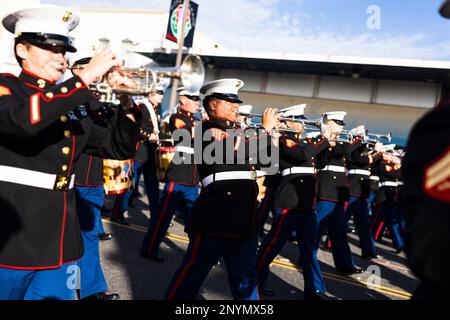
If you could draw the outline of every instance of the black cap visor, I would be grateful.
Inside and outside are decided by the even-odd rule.
[[[218,99],[227,101],[233,103],[243,103],[243,101],[241,101],[238,95],[234,94],[233,94],[214,93],[213,92],[212,96]]]
[[[56,47],[64,47],[67,52],[77,52],[76,48],[73,46],[72,39],[68,37],[60,35],[55,34],[39,33],[23,33],[15,39],[17,41],[24,40],[30,43],[39,47],[47,50],[51,50]]]

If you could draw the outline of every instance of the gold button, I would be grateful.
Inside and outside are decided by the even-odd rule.
[[[68,91],[67,87],[63,87],[60,89],[61,93],[67,93]]]
[[[336,176],[333,176],[333,179],[337,179]]]
[[[64,132],[64,136],[67,138],[70,138],[71,136],[71,132],[69,130],[65,130]]]
[[[79,88],[83,85],[79,82],[76,82],[75,85],[76,88]]]
[[[61,116],[60,117],[60,121],[64,123],[68,121],[68,120],[67,116],[63,115]]]
[[[231,192],[227,192],[227,195],[231,195]]]
[[[301,182],[302,183],[303,183],[303,179],[299,181]]]
[[[61,168],[61,169],[63,172],[67,171],[68,167],[67,165],[63,165]]]
[[[41,79],[37,80],[37,81],[39,88],[44,88],[46,84],[46,81],[42,79]]]
[[[45,94],[46,97],[50,99],[53,98],[54,94],[51,92],[49,92]]]
[[[70,152],[70,148],[69,147],[66,147],[62,148],[62,153],[66,155],[68,155]]]

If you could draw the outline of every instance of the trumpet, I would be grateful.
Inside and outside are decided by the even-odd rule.
[[[322,124],[322,119],[298,119],[291,117],[281,116],[280,115],[279,120],[284,122],[288,121],[292,122],[301,123],[305,126],[310,126],[318,128],[321,128]],[[237,115],[249,118],[256,117],[262,118],[263,116],[262,114],[250,113],[241,112],[237,112]]]
[[[367,139],[366,143],[367,142],[369,144],[375,144],[381,140],[386,140],[387,142],[391,142],[392,138],[392,134],[390,133],[386,134],[382,134],[366,133]]]
[[[198,91],[203,84],[205,77],[205,70],[201,58],[197,55],[189,55],[184,60],[181,66],[177,67],[164,67],[144,65],[136,68],[114,68],[107,73],[100,79],[94,82],[89,85],[89,90],[100,95],[100,102],[105,102],[118,104],[117,94],[127,94],[137,96],[143,96],[156,91],[161,87],[166,88],[170,83],[171,79],[179,79],[184,87],[188,90],[192,92]],[[108,80],[111,78],[113,72],[118,72],[120,75],[129,79],[126,85],[111,85]],[[69,67],[72,71],[85,68],[85,65],[76,65]]]

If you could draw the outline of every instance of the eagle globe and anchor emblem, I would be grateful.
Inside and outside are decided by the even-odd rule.
[[[179,39],[179,35],[181,32],[181,25],[182,27],[181,21],[183,13],[183,4],[179,4],[175,10],[173,12],[170,18],[170,22],[172,34],[178,39]],[[187,36],[192,28],[192,24],[190,16],[191,16],[190,9],[188,8],[187,7],[186,20],[184,32],[184,38]]]

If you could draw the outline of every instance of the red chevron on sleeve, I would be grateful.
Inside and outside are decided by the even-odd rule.
[[[424,189],[425,193],[434,198],[445,202],[450,203],[450,147],[443,156],[442,156],[430,166],[426,169],[425,173],[424,182]]]
[[[229,137],[229,133],[228,135],[225,131],[215,128],[212,128],[211,131],[211,136],[217,141],[221,141]]]
[[[286,139],[285,142],[285,143],[288,148],[292,148],[298,145],[298,142],[296,142],[290,139]]]
[[[182,128],[182,127],[186,126],[186,122],[181,119],[176,118],[174,124],[174,126],[178,129]]]

